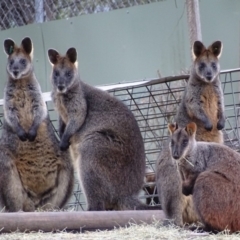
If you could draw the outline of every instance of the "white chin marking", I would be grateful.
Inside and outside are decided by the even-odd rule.
[[[60,90],[57,88],[57,92],[60,93],[65,93],[66,91],[66,89]]]

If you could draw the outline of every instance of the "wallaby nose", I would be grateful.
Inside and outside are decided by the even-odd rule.
[[[18,70],[14,70],[13,73],[15,77],[18,75],[19,71]]]
[[[175,159],[179,159],[179,154],[176,152],[174,152],[173,157]]]
[[[64,89],[64,86],[60,86],[62,85],[58,86],[58,90],[61,91]]]
[[[209,79],[209,82],[212,78],[212,73],[211,72],[207,72],[206,77],[208,81]]]

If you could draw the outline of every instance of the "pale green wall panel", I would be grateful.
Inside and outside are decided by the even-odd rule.
[[[65,20],[61,20],[40,24],[35,24],[3,31],[0,32],[0,44],[3,45],[3,40],[9,37],[20,43],[23,37],[28,36],[32,38],[34,45],[34,61],[35,71],[42,87],[42,91],[51,91],[51,86],[49,78],[50,72],[50,65],[47,59],[47,49],[54,48],[64,54],[69,47],[75,46],[78,50],[80,74],[83,80],[93,85],[97,85],[157,77],[157,69],[164,76],[181,73],[179,72],[190,67],[190,50],[187,23],[185,0],[166,0],[160,2],[102,13],[81,16]],[[224,45],[223,54],[221,58],[222,69],[239,67],[240,5],[240,0],[200,0],[200,9],[203,40],[207,45],[217,39],[222,40]],[[0,54],[0,89],[2,89],[6,80],[5,66],[6,64],[6,56],[1,49]],[[0,98],[2,98],[2,91],[0,91]]]
[[[111,11],[106,13],[101,13],[81,16],[65,20],[61,20],[40,24],[36,24],[12,29],[0,32],[0,44],[3,44],[4,39],[9,37],[19,43],[23,37],[28,36],[32,38],[34,44],[35,54],[34,62],[36,74],[40,82],[43,91],[47,91],[51,90],[51,85],[49,80],[50,70],[50,65],[47,59],[47,49],[54,48],[64,54],[69,47],[75,46],[78,50],[80,74],[83,80],[93,85],[97,85],[157,77],[157,69],[165,76],[174,73],[176,74],[190,64],[189,51],[188,35],[186,23],[186,14],[183,14],[184,6],[184,1],[177,2],[177,7],[174,0],[169,0],[136,7]],[[6,78],[5,70],[6,60],[5,53],[0,54],[0,64],[1,78],[0,87],[2,88]],[[2,90],[0,96],[2,98]]]
[[[201,21],[203,40],[207,45],[212,43],[215,40],[221,40],[223,43],[223,51],[220,62],[222,69],[236,68],[240,66],[240,47],[239,49],[240,43],[240,0],[200,0],[200,7]]]

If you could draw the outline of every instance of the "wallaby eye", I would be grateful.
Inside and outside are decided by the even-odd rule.
[[[54,71],[54,77],[58,77],[59,75],[59,71]]]
[[[217,67],[215,63],[213,63],[215,62],[211,63],[212,68],[213,68],[215,71]]]
[[[203,63],[200,63],[199,68],[199,70],[203,70],[205,67],[206,66],[205,63],[201,62]]]
[[[66,74],[66,75],[69,79],[72,75],[71,71],[67,71]]]
[[[23,66],[26,66],[26,60],[25,59],[21,59],[20,62]]]
[[[187,146],[188,142],[188,140],[183,140],[182,144],[183,146]]]
[[[12,58],[10,61],[10,66],[12,66],[14,62],[14,60]]]

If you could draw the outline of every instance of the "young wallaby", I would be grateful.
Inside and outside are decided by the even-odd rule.
[[[196,137],[197,141],[202,141],[223,143],[223,135],[221,129],[223,129],[225,124],[224,110],[223,93],[219,76],[220,70],[219,57],[221,56],[222,48],[222,43],[219,41],[214,42],[207,48],[199,41],[195,41],[192,51],[193,51],[194,60],[188,82],[185,89],[183,97],[176,115],[175,120],[179,125],[181,127],[186,125],[191,122],[195,122],[198,127]]]
[[[204,142],[197,142],[195,138],[197,130],[197,125],[193,122],[183,128],[179,128],[177,124],[173,124],[169,125],[169,129],[172,135],[170,149],[172,160],[177,162],[178,165],[184,179],[183,184],[183,193],[187,195],[193,194],[193,200],[194,206],[201,220],[204,224],[207,230],[213,230],[221,231],[228,228],[231,232],[239,231],[240,229],[240,175],[240,154],[226,146],[221,144]]]
[[[199,41],[195,41],[192,48],[194,59],[191,70],[189,79],[176,115],[175,120],[181,128],[191,122],[195,122],[197,124],[198,128],[196,135],[197,141],[202,141],[223,143],[223,135],[221,130],[225,125],[224,111],[223,94],[219,77],[220,69],[219,59],[222,51],[222,44],[220,41],[216,41],[207,48]],[[182,226],[183,224],[182,214],[187,216],[195,216],[194,209],[185,208],[185,196],[182,195],[181,190],[182,182],[180,174],[177,170],[176,165],[171,159],[169,148],[169,140],[168,140],[157,160],[156,174],[157,180],[156,179],[157,188],[161,204],[167,218],[169,219],[173,219],[176,225]],[[192,222],[192,217],[189,220],[185,218],[185,222]],[[184,213],[183,209],[189,209],[189,213]]]
[[[31,39],[27,37],[22,40],[19,48],[11,38],[4,41],[4,50],[8,57],[7,68],[8,80],[4,92],[4,120],[0,145],[0,205],[10,212],[19,211],[34,211],[37,207],[50,208],[55,207],[59,208],[63,207],[72,193],[73,183],[73,167],[69,151],[62,152],[59,147],[59,142],[56,137],[48,115],[47,108],[43,98],[40,86],[34,74],[32,59],[33,47]]]
[[[76,168],[82,188],[87,200],[88,210],[100,210],[113,209],[117,210],[132,209],[154,209],[153,207],[141,204],[137,197],[143,185],[145,170],[145,157],[143,140],[137,123],[131,111],[120,101],[103,91],[88,85],[80,80],[77,68],[77,53],[75,48],[70,48],[63,57],[56,50],[50,49],[48,52],[49,60],[53,67],[51,79],[53,87],[52,96],[56,109],[60,116],[60,124],[59,129],[61,138],[60,147],[64,152],[70,146],[72,159],[75,161]]]

